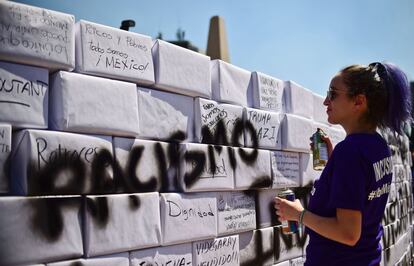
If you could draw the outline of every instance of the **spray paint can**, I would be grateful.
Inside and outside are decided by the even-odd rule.
[[[313,148],[312,153],[313,151],[313,167],[314,169],[319,171],[323,170],[327,162],[328,158],[328,152],[326,143],[322,140],[321,136],[326,136],[326,134],[319,128],[317,128],[317,130],[312,136]]]
[[[298,230],[298,223],[295,221],[286,221],[286,220],[282,222],[282,230],[284,234],[292,234],[297,232]],[[293,191],[289,189],[285,189],[279,193],[278,196],[279,197],[290,201],[294,201],[295,199],[295,195]]]

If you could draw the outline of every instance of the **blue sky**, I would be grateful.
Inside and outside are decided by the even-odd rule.
[[[209,21],[212,16],[217,15],[224,17],[227,33],[231,63],[250,71],[259,71],[283,80],[293,80],[315,92],[324,95],[331,78],[338,70],[347,65],[357,63],[367,64],[374,61],[390,61],[400,66],[407,74],[410,80],[414,80],[414,0],[264,0],[260,1],[230,0],[212,0],[204,1],[178,0],[174,1],[160,0],[141,1],[137,0],[120,0],[116,1],[102,0],[24,0],[19,2],[72,14],[78,20],[83,19],[118,28],[123,19],[135,19],[136,25],[131,31],[155,37],[161,31],[165,40],[175,40],[178,27],[185,31],[185,37],[202,50],[206,49],[207,44]]]

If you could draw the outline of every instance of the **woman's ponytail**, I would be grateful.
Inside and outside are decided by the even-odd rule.
[[[407,77],[403,71],[395,65],[390,63],[384,63],[382,64],[385,69],[385,73],[379,73],[384,86],[388,93],[388,111],[381,124],[401,134],[403,124],[407,119],[411,119],[411,110],[412,106],[411,99],[411,91]]]

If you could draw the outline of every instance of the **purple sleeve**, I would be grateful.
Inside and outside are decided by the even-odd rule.
[[[335,152],[333,155],[334,162],[331,183],[331,191],[329,201],[329,207],[357,210],[363,211],[363,209],[365,198],[365,183],[366,177],[364,173],[364,162],[361,157],[355,146],[347,142],[343,142],[335,148]]]

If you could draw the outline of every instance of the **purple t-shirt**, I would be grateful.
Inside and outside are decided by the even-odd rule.
[[[391,154],[387,144],[379,134],[351,134],[336,146],[328,162],[319,179],[315,181],[311,194],[308,209],[315,214],[326,217],[335,217],[337,208],[359,210],[362,214],[362,230],[360,239],[355,246],[351,247],[326,238],[306,227],[310,240],[306,250],[306,265],[378,265],[381,259],[381,248],[380,241],[383,231],[381,223],[392,178],[392,168]]]

